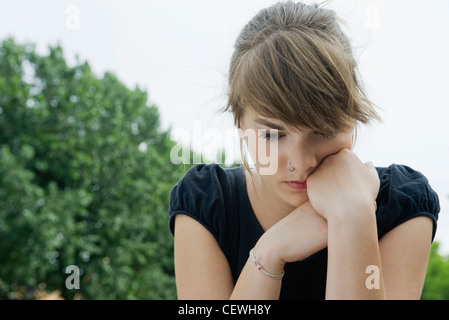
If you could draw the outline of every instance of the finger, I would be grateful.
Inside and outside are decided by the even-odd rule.
[[[369,162],[365,163],[366,168],[370,171],[372,175],[378,177],[378,173],[374,165],[370,160]]]
[[[377,173],[376,169],[374,165],[371,161],[367,162],[366,161],[365,165],[367,168],[373,172],[376,172],[377,175]]]
[[[374,164],[370,161],[368,162],[366,162],[365,165],[369,168],[375,168]]]

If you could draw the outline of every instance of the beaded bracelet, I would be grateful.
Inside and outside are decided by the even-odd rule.
[[[276,280],[282,280],[283,277],[285,272],[284,272],[280,275],[278,275],[270,273],[263,269],[263,267],[257,262],[257,258],[258,257],[254,256],[253,251],[255,249],[252,249],[249,254],[249,255],[251,259],[254,263],[258,270],[262,271],[267,276]]]

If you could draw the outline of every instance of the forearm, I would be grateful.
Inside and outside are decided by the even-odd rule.
[[[307,202],[271,228],[260,238],[254,249],[254,253],[257,257],[258,262],[267,272],[275,274],[282,274],[285,263],[299,261],[323,249],[327,246],[327,224],[326,220],[316,213],[312,206]],[[231,297],[231,299],[278,299],[280,294],[281,284],[282,281],[271,278],[258,269],[250,258],[246,264],[240,275]]]
[[[359,213],[355,218],[348,218],[344,219],[337,215],[328,220],[328,271],[326,293],[326,299],[385,299],[385,292],[382,277],[382,270],[377,233],[376,219],[374,212]],[[367,284],[367,278],[371,276],[371,272],[373,272],[374,281],[380,285],[377,288]]]

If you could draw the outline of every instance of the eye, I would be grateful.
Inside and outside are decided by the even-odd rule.
[[[315,135],[323,139],[331,139],[335,137],[336,136],[334,132],[320,133],[322,132],[314,132],[314,136]]]
[[[274,141],[279,139],[285,136],[286,135],[280,134],[278,130],[261,130],[264,132],[259,136],[262,138],[269,141],[269,140],[273,140]]]

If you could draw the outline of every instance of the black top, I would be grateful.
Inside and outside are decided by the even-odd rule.
[[[169,225],[171,232],[174,233],[174,217],[178,214],[186,214],[201,223],[214,236],[228,260],[235,283],[249,257],[249,252],[255,245],[264,232],[253,211],[247,194],[244,167],[225,169],[216,164],[200,164],[193,166],[171,191],[169,211],[170,216]],[[388,168],[377,168],[380,180],[380,188],[377,199],[377,210],[376,214],[379,239],[388,232],[397,226],[410,219],[419,216],[427,216],[433,220],[433,229],[432,242],[435,236],[438,214],[440,210],[438,196],[429,185],[427,179],[420,173],[408,167],[399,165],[392,165]],[[325,299],[327,264],[327,248],[301,261],[294,263],[288,263],[285,267],[285,275],[282,281],[280,299]]]

